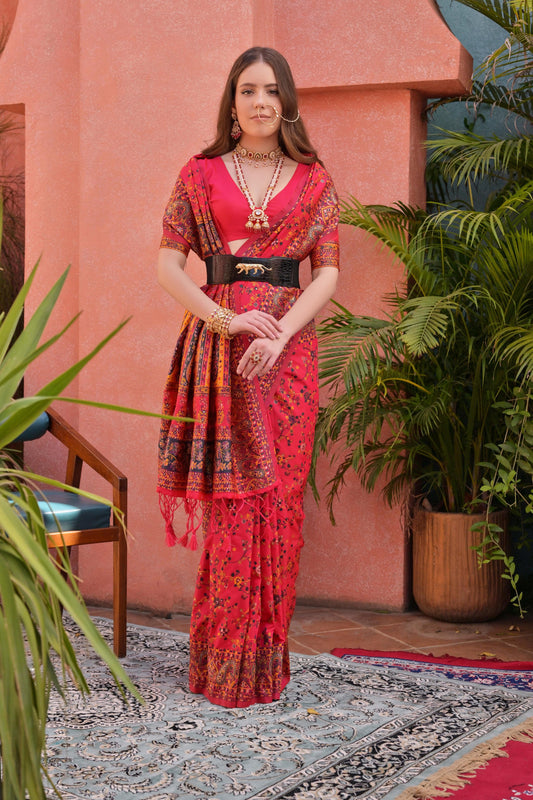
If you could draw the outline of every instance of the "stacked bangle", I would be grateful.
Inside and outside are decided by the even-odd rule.
[[[228,308],[218,306],[208,317],[206,320],[206,325],[208,330],[214,333],[217,333],[225,338],[231,338],[228,330],[230,322],[237,315],[234,311]]]

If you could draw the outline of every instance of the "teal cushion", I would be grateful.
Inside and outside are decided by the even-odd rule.
[[[47,412],[42,412],[15,440],[16,442],[21,441],[29,441],[37,439],[44,435],[49,428],[50,420]]]
[[[110,507],[77,494],[60,490],[48,489],[42,493],[38,491],[36,495],[46,528],[50,532],[57,532],[59,523],[60,529],[64,531],[103,528],[110,527]]]

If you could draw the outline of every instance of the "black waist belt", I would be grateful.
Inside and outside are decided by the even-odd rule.
[[[227,284],[239,281],[257,281],[266,282],[272,285],[299,288],[299,260],[281,257],[259,258],[241,257],[224,254],[217,254],[206,258],[207,284]]]

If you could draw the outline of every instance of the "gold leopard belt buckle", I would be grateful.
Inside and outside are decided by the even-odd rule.
[[[238,263],[235,268],[239,274],[245,273],[247,275],[251,274],[253,275],[258,274],[262,274],[268,271],[272,271],[272,267],[267,267],[261,264],[255,264]]]

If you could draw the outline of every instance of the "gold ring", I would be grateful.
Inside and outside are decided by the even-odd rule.
[[[250,359],[254,364],[258,364],[262,359],[262,355],[259,351],[255,351],[251,354]]]

